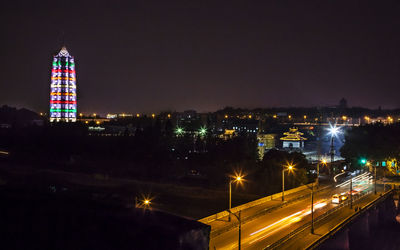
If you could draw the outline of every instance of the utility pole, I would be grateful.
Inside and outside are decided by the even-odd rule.
[[[229,215],[228,220],[230,223],[231,219],[231,212],[230,214],[231,208],[231,198],[232,192],[231,188],[232,189],[231,187],[232,181],[229,181]]]
[[[311,192],[311,214],[312,218],[311,223],[311,234],[314,234],[314,215],[313,202],[314,198],[313,189],[314,183],[312,183]]]
[[[229,214],[233,214],[235,216],[239,223],[238,228],[238,234],[239,232],[238,239],[238,249],[241,250],[241,209],[239,212],[239,216],[234,213],[233,213],[229,210],[228,209]]]
[[[350,209],[354,208],[353,207],[352,202],[352,179],[353,179],[351,176],[350,183]]]
[[[375,178],[374,179],[375,183],[374,184],[374,193],[376,196],[377,192],[377,176],[376,169],[376,165],[375,163],[374,172]]]
[[[239,219],[238,217],[239,223],[239,225],[238,232],[239,230],[238,235],[239,233],[238,240],[238,249],[240,250],[241,248],[241,209],[239,212]]]
[[[284,200],[284,169],[283,167],[282,174],[282,203]]]
[[[319,171],[321,159],[321,123],[320,125],[322,118],[321,116],[319,120],[318,118],[318,122],[317,127],[318,127],[317,132],[318,133],[317,136],[318,141],[317,144],[317,188],[319,188]]]
[[[335,173],[334,164],[333,166],[334,162],[334,157],[335,153],[334,144],[334,137],[332,134],[331,139],[330,149],[331,163],[330,161],[331,167],[331,172],[332,170],[331,174],[334,175]]]
[[[319,170],[320,166],[319,168],[320,164],[320,162],[318,159],[317,168],[317,180],[316,178],[317,190],[319,187]]]

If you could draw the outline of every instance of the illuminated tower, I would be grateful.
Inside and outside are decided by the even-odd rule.
[[[61,121],[66,122],[76,122],[77,112],[76,80],[75,66],[74,59],[68,52],[65,46],[64,46],[57,55],[56,54],[53,58],[51,77],[50,109],[50,122],[57,122]]]

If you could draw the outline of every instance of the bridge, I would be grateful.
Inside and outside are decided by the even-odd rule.
[[[300,249],[313,248],[322,244],[326,240],[330,239],[335,233],[334,229],[340,225],[345,228],[343,223],[350,218],[354,219],[372,206],[371,204],[379,203],[383,198],[391,194],[387,184],[385,191],[383,185],[377,185],[377,194],[368,172],[353,178],[353,195],[338,204],[332,204],[332,195],[349,192],[351,184],[349,180],[340,184],[320,186],[314,189],[311,196],[311,184],[287,192],[283,203],[279,193],[242,205],[231,210],[237,216],[232,216],[230,222],[228,210],[199,220],[201,222],[211,225],[210,244],[210,249],[239,249],[239,218],[240,220],[240,245],[242,249]]]

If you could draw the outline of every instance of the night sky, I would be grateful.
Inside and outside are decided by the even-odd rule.
[[[52,57],[61,47],[63,40],[76,61],[79,112],[158,112],[164,110],[178,110],[195,109],[199,111],[212,111],[228,106],[253,108],[258,107],[335,105],[343,97],[347,98],[349,106],[400,108],[400,4],[399,0],[387,1],[301,1],[297,0],[291,1],[166,1],[54,1],[2,1],[0,8],[1,31],[0,48],[0,104],[29,108],[38,111],[49,111],[50,68]]]

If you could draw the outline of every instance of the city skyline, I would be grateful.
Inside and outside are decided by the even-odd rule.
[[[105,1],[94,5],[88,2],[76,4],[70,3],[63,4],[31,3],[20,4],[6,3],[2,9],[2,21],[7,24],[5,36],[13,39],[1,41],[3,47],[8,48],[3,54],[2,69],[10,74],[4,74],[0,88],[1,104],[30,108],[39,112],[46,110],[51,52],[56,52],[64,40],[68,48],[79,60],[77,73],[80,84],[78,95],[82,96],[79,109],[85,112],[133,112],[148,113],[161,111],[194,109],[200,112],[214,111],[228,106],[249,108],[291,106],[324,106],[335,105],[340,98],[345,97],[351,106],[398,108],[400,104],[396,97],[399,76],[397,59],[400,51],[397,45],[399,38],[393,31],[400,22],[397,12],[399,6],[394,0],[378,6],[371,2],[330,4],[318,2],[305,4],[296,2],[251,4],[244,6],[238,2],[232,2],[228,5],[215,3],[211,5],[206,4],[169,2],[168,4],[134,3],[121,1],[110,6]],[[21,93],[19,87],[23,85],[29,94]],[[59,15],[71,17],[60,20]]]

